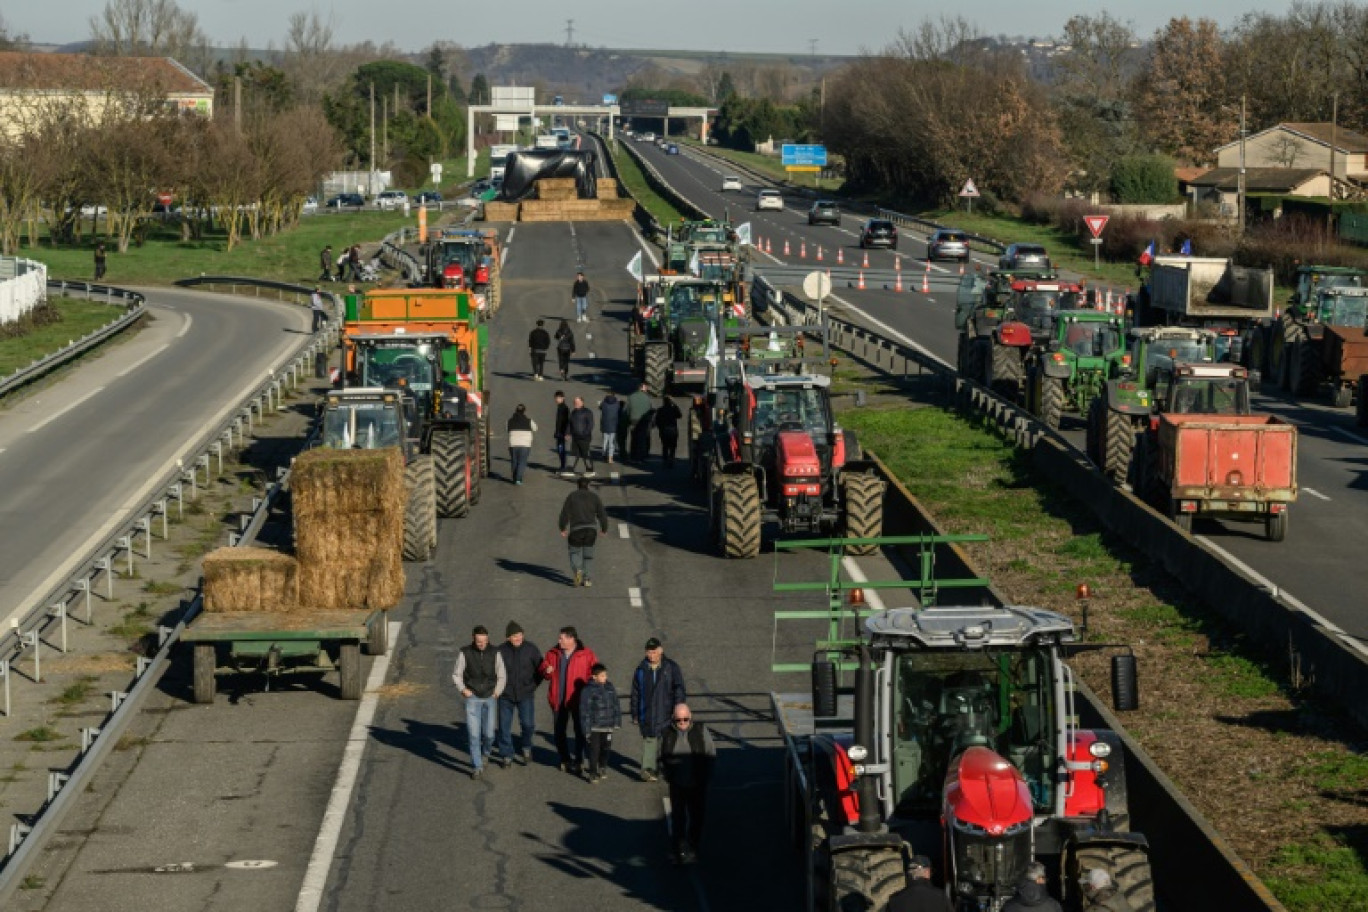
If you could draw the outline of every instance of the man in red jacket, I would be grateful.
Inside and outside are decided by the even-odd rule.
[[[592,650],[582,644],[574,627],[563,627],[560,632],[557,645],[548,650],[539,667],[539,674],[549,682],[548,700],[554,714],[554,739],[560,758],[560,770],[579,775],[585,751],[585,738],[578,711],[581,690],[590,679],[592,667],[599,661]],[[573,762],[568,747],[567,725],[572,722],[575,730],[575,753]]]

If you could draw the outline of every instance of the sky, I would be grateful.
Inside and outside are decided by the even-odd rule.
[[[902,28],[910,28],[937,10],[937,5],[881,0],[747,0],[578,0],[518,0],[510,7],[487,0],[400,0],[392,6],[368,0],[180,0],[181,8],[197,13],[202,28],[214,44],[232,46],[243,36],[253,48],[282,45],[291,12],[316,10],[333,21],[337,42],[392,41],[405,51],[418,51],[440,39],[470,47],[493,43],[566,43],[568,18],[573,17],[573,42],[593,47],[646,48],[794,53],[815,52],[846,55],[883,49]],[[1145,3],[1104,4],[1086,0],[971,0],[957,10],[987,35],[1046,37],[1058,35],[1072,14],[1098,14],[1105,8],[1146,37],[1174,16],[1197,15],[1190,0],[1155,0]],[[106,0],[0,0],[0,13],[12,33],[27,34],[34,42],[60,44],[88,39],[90,18],[104,9]],[[1251,0],[1205,0],[1199,13],[1226,28],[1247,12],[1259,9],[1283,13],[1291,0],[1260,4]],[[382,17],[381,10],[403,10],[403,16]]]

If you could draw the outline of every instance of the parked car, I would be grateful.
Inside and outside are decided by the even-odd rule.
[[[968,260],[970,253],[968,237],[964,231],[953,229],[939,229],[932,233],[927,242],[927,260],[949,259]]]
[[[784,203],[782,195],[780,191],[775,189],[764,189],[758,192],[756,204],[756,210],[775,210],[782,211],[784,208]]]
[[[743,191],[743,185],[740,176],[728,175],[722,178],[721,192],[736,191],[740,192]]]
[[[1042,245],[1025,243],[1012,243],[999,259],[999,268],[1006,269],[1038,268],[1049,269],[1051,264],[1046,250]]]
[[[342,193],[329,198],[325,204],[327,208],[338,209],[349,207],[358,208],[364,207],[365,203],[365,199],[361,194],[355,193]]]
[[[305,199],[300,212],[303,215],[311,215],[316,214],[319,208],[319,203],[316,197],[310,196]]]
[[[891,221],[880,219],[870,219],[865,222],[861,229],[859,237],[859,246],[866,249],[876,247],[885,247],[892,250],[896,250],[898,246],[898,235],[896,227]]]
[[[841,222],[841,212],[836,202],[829,200],[816,200],[808,211],[808,225],[827,224],[839,227]]]
[[[385,210],[402,209],[408,200],[407,194],[400,190],[391,190],[383,190],[376,198],[375,201],[377,208]]]
[[[665,151],[667,155],[677,155],[681,153],[677,144],[671,143],[665,146]]]
[[[423,191],[413,195],[412,199],[413,205],[419,205],[439,203],[443,201],[442,193],[435,191]],[[477,194],[483,190],[488,188],[490,184],[488,180],[482,180],[477,182],[473,189]]]

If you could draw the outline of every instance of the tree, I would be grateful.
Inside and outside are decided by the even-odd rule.
[[[1295,167],[1297,163],[1307,151],[1303,141],[1291,135],[1283,134],[1272,141],[1266,150],[1265,157],[1271,164],[1281,167],[1290,169]]]
[[[737,93],[730,71],[725,71],[721,73],[716,89],[716,100],[719,104]]]
[[[1054,60],[1053,94],[1059,117],[1062,136],[1075,170],[1070,182],[1077,189],[1099,191],[1109,186],[1111,164],[1135,147],[1132,108],[1127,97],[1131,74],[1138,62],[1135,34],[1129,26],[1104,12],[1097,16],[1074,15],[1066,24],[1060,42],[1069,49]]]
[[[7,23],[2,14],[0,14],[0,51],[11,50],[21,50],[28,45],[28,35],[11,33]]]
[[[491,96],[489,84],[486,76],[481,73],[475,75],[471,83],[468,99],[471,105],[487,105],[491,103]]]
[[[209,42],[201,30],[195,13],[181,9],[175,0],[108,0],[102,13],[89,19],[94,52],[108,56],[167,56],[184,62]]]
[[[1148,145],[1186,162],[1208,162],[1217,147],[1233,139],[1238,131],[1238,112],[1231,100],[1227,85],[1223,43],[1215,23],[1207,19],[1193,20],[1184,17],[1171,20],[1153,39],[1149,57],[1134,87],[1136,113]]]
[[[1178,196],[1174,162],[1164,155],[1135,154],[1119,158],[1112,168],[1110,185],[1113,198],[1120,204],[1165,204],[1173,202]]]

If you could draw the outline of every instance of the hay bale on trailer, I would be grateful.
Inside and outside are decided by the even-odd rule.
[[[224,547],[209,553],[203,560],[203,610],[210,613],[255,612],[284,613],[296,611],[299,606],[299,566],[294,557],[272,550],[252,547],[234,548]]]

